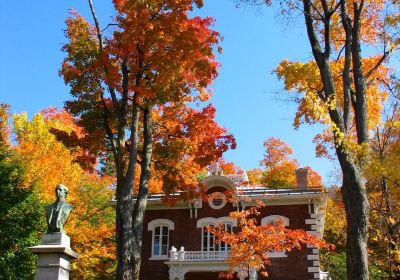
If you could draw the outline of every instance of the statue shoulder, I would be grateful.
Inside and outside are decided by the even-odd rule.
[[[63,207],[69,211],[72,211],[75,206],[71,204],[67,203],[64,203]]]
[[[54,204],[50,204],[45,206],[45,211],[47,212],[51,212],[54,207]]]

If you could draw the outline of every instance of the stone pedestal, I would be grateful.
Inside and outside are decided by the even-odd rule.
[[[62,233],[49,233],[44,235],[39,245],[29,248],[31,252],[36,253],[38,256],[37,269],[35,277],[35,280],[69,280],[70,263],[70,259],[74,259],[80,256],[70,248],[70,238],[66,234]]]

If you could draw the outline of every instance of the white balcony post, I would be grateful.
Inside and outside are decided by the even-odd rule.
[[[185,254],[184,247],[182,246],[179,251],[178,254],[178,260],[183,261],[185,258]]]
[[[169,251],[170,255],[170,261],[174,261],[178,260],[178,256],[177,249],[173,246],[172,245],[170,252]]]
[[[250,267],[249,270],[249,280],[257,280],[258,278],[257,273],[257,269],[254,267]]]

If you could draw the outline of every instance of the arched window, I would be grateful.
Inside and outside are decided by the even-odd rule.
[[[278,215],[271,215],[269,216],[263,217],[261,220],[261,225],[263,226],[269,223],[274,222],[280,219],[282,219],[283,220],[286,227],[289,226],[289,219],[286,217]]]
[[[201,229],[201,237],[202,243],[201,245],[202,251],[230,251],[230,245],[223,242],[215,245],[215,238],[214,234],[207,229],[208,227],[212,227],[218,224],[223,224],[226,230],[232,232],[234,226],[237,226],[237,221],[232,219],[228,217],[212,218],[214,217],[208,217],[197,220],[197,227]]]
[[[263,217],[261,220],[261,225],[263,226],[269,223],[274,222],[280,219],[282,219],[283,220],[286,227],[289,226],[289,219],[286,217],[278,215],[271,215],[269,216]],[[271,258],[278,258],[287,257],[285,251],[271,251],[273,252],[268,252],[268,256]]]
[[[148,223],[148,230],[152,232],[152,244],[151,259],[168,259],[169,237],[169,231],[174,229],[174,224],[171,220],[165,219],[157,219]]]

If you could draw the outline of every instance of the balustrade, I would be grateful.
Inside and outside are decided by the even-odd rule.
[[[183,247],[181,247],[179,251],[174,247],[172,247],[170,251],[170,261],[189,261],[193,262],[212,261],[223,261],[229,257],[229,252],[227,251],[185,251]]]

